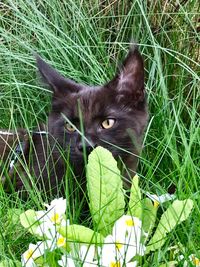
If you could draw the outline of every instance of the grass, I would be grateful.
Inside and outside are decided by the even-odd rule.
[[[23,127],[33,130],[39,121],[45,122],[50,108],[50,93],[39,84],[37,77],[34,55],[34,51],[45,58],[64,75],[78,82],[89,84],[102,84],[112,78],[119,62],[126,53],[131,38],[137,40],[145,60],[146,76],[146,88],[149,105],[150,118],[144,139],[144,147],[138,170],[140,176],[143,189],[159,194],[167,191],[171,184],[175,184],[177,188],[177,195],[179,199],[191,198],[195,200],[195,208],[192,215],[184,225],[178,227],[175,232],[169,234],[168,241],[162,251],[152,257],[148,266],[157,266],[165,260],[165,252],[169,243],[176,244],[180,242],[185,246],[186,254],[198,253],[200,236],[200,199],[199,190],[200,186],[199,173],[200,148],[199,91],[199,52],[199,7],[197,1],[176,1],[168,0],[144,1],[140,0],[130,1],[99,1],[95,0],[85,1],[79,0],[59,1],[55,0],[49,1],[4,0],[0,5],[0,128],[11,129]],[[34,205],[40,207],[41,203],[36,197],[24,203],[16,194],[7,195],[0,186],[0,260],[8,258],[20,259],[20,255],[26,250],[28,245],[32,240],[15,220],[15,209],[19,208],[23,211]],[[74,218],[78,218],[76,202],[72,197],[71,201],[76,204],[70,210]],[[12,212],[8,214],[7,210],[12,208]]]

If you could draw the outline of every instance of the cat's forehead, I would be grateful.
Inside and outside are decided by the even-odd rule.
[[[106,114],[114,112],[115,108],[114,109],[115,103],[115,96],[106,88],[99,86],[97,87],[87,87],[82,90],[78,93],[74,94],[71,97],[71,108],[72,108],[74,112],[73,113],[77,116],[78,113],[80,108],[83,115],[83,117],[88,117],[86,118],[90,119],[97,116],[106,116]]]
[[[85,106],[85,107],[89,105],[89,106],[97,104],[101,104],[102,100],[107,97],[109,97],[109,93],[106,91],[104,87],[98,86],[96,87],[88,87],[77,94],[77,99],[81,99],[80,100],[83,106]]]

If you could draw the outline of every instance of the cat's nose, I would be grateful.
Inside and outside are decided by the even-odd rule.
[[[84,144],[81,142],[80,141],[77,145],[78,150],[82,153],[84,153],[84,148],[87,155],[89,155],[91,151],[95,148],[95,145],[92,143],[84,143]]]

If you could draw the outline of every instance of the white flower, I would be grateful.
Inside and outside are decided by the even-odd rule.
[[[156,206],[157,208],[158,205],[171,200],[175,199],[176,197],[174,194],[170,194],[168,193],[158,196],[154,194],[150,194],[149,192],[146,192],[147,197],[148,197],[154,202],[154,206]]]
[[[36,245],[32,244],[29,245],[29,249],[22,255],[22,262],[23,266],[30,267],[35,267],[36,265],[34,260],[43,255],[45,250],[52,251],[60,247],[66,247],[66,238],[59,234],[59,228],[69,225],[69,220],[65,220],[66,204],[66,200],[62,198],[55,199],[49,204],[51,205],[45,204],[47,210],[36,211],[36,217],[40,224],[36,230],[36,234],[46,239],[37,243]]]
[[[100,257],[100,262],[102,266],[108,267],[113,266],[120,267],[121,265],[121,256],[118,249],[117,250],[117,245],[113,239],[113,236],[111,235],[109,235],[105,238],[103,247],[98,250]]]
[[[65,255],[64,255],[60,258],[62,259],[58,261],[58,264],[63,267],[76,267],[74,262],[73,259],[70,258]]]
[[[66,199],[60,198],[59,199],[55,199],[52,201],[51,201],[50,205],[46,204],[43,204],[47,207],[47,211],[51,214],[50,218],[51,216],[51,221],[55,223],[60,223],[61,221],[61,215],[65,214],[66,210]]]
[[[136,261],[132,262],[129,262],[134,255],[133,255],[130,257],[126,257],[126,254],[124,254],[124,251],[120,251],[122,247],[121,248],[121,244],[118,244],[114,241],[112,236],[110,235],[105,238],[105,239],[103,247],[98,249],[98,253],[100,256],[100,262],[101,266],[108,267],[120,267],[124,266],[129,267],[133,267],[137,266],[137,262]]]
[[[128,263],[127,262],[126,267],[137,267],[137,263],[139,262],[135,261],[133,262]]]
[[[21,257],[22,265],[24,267],[35,267],[36,265],[34,261],[34,260],[43,255],[46,248],[45,243],[40,241],[35,244],[30,244],[28,250],[23,253]]]
[[[189,259],[193,264],[195,267],[199,267],[200,265],[200,259],[198,258],[193,254],[192,253],[189,257]]]
[[[82,267],[92,267],[96,265],[96,263],[94,261],[95,247],[94,245],[90,245],[89,247],[85,245],[81,245],[80,248],[79,252],[79,256],[81,260],[83,263]]]
[[[53,239],[53,237],[55,237],[57,230],[56,232],[56,227],[52,222],[48,221],[43,221],[36,229],[35,233],[40,236],[48,239]]]
[[[36,214],[37,219],[41,222],[46,222],[48,221],[54,224],[62,224],[64,225],[66,221],[65,219],[66,205],[66,199],[60,198],[59,199],[55,199],[52,201],[51,201],[50,205],[46,204],[44,204],[47,209],[46,211],[37,211]]]
[[[141,242],[141,237],[143,232],[142,229],[142,222],[139,218],[127,215],[123,215],[122,217],[115,222],[112,233],[113,237],[115,241],[118,245],[118,248],[125,254],[126,252],[127,257],[131,256],[131,258],[136,255],[144,255],[145,247]]]
[[[46,208],[47,206],[47,211],[37,211],[36,213],[36,217],[40,223],[36,230],[36,234],[44,238],[51,239],[55,238],[56,234],[58,231],[60,227],[64,227],[68,225],[69,225],[69,220],[66,220],[65,218],[66,204],[66,200],[62,198],[61,198],[53,200],[50,204],[51,205],[45,204]]]
[[[65,248],[66,246],[66,238],[59,233],[59,230],[60,226],[55,225],[52,223],[48,221],[40,224],[37,228],[35,232],[37,234],[45,239],[45,241],[47,248],[51,251],[55,250],[56,248],[63,247]]]
[[[137,266],[137,262],[130,262],[133,257],[137,255],[144,255],[145,250],[145,246],[141,242],[142,228],[142,224],[141,220],[136,217],[134,217],[127,215],[123,215],[120,219],[116,221],[115,226],[114,224],[112,235],[107,236],[104,241],[102,249],[97,250],[100,252],[101,264],[107,267],[113,266],[120,267],[124,265],[127,266]]]
[[[66,238],[61,235],[62,234],[57,234],[56,239],[56,247],[59,247],[57,248],[62,247],[66,248]]]
[[[61,259],[61,260],[57,261],[60,266],[69,267],[73,267],[78,266],[77,263],[81,263],[79,264],[83,267],[93,267],[98,266],[96,262],[93,261],[94,257],[95,249],[94,245],[89,246],[77,244],[74,244],[74,247],[71,253],[67,255],[63,255]],[[78,252],[76,251],[77,247],[78,245]]]
[[[188,260],[182,255],[179,256],[179,260],[181,260],[185,259],[183,263],[183,267],[187,267],[191,266],[191,262],[192,264],[192,265],[196,267],[200,267],[200,259],[198,258],[193,254],[190,255]]]

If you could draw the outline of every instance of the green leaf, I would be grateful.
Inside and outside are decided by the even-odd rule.
[[[153,228],[154,227],[157,215],[157,207],[154,207],[151,200],[147,198],[146,198],[141,201],[142,209],[142,225],[143,229],[148,235],[148,236],[150,235]]]
[[[142,217],[142,211],[141,194],[140,189],[138,184],[139,182],[139,177],[136,175],[133,177],[131,189],[130,198],[128,206],[128,214],[132,216],[137,217],[141,219]]]
[[[141,200],[141,194],[139,186],[139,178],[136,174],[133,178],[130,197],[128,208],[128,214],[139,218],[142,220],[143,230],[150,235],[151,231],[155,224],[157,212],[157,207],[154,207],[151,200],[147,198]],[[147,238],[146,236],[145,241]]]
[[[37,228],[40,224],[37,219],[36,216],[36,212],[33,210],[28,210],[26,211],[20,215],[20,221],[23,227],[27,229],[31,234],[35,234]]]
[[[104,237],[100,234],[84,226],[74,224],[72,225],[61,227],[60,228],[58,231],[62,236],[67,237],[65,238],[69,241],[74,241],[82,243],[93,244],[102,244],[104,239]]]
[[[173,267],[177,266],[178,262],[176,261],[169,261],[169,262],[159,265],[159,267]]]
[[[176,226],[188,218],[192,210],[193,206],[193,202],[190,198],[186,200],[181,201],[179,200],[175,200],[162,215],[160,221],[156,230],[153,236],[148,245],[146,253],[153,251],[160,248],[165,242],[167,233],[171,232]]]
[[[90,203],[89,205],[94,225],[97,227],[98,231],[105,235],[111,233],[112,227],[115,221],[124,214],[124,210],[125,204],[123,191],[122,184],[122,180],[120,176],[120,172],[117,166],[117,163],[110,152],[106,149],[101,147],[97,147],[89,156],[87,168],[87,186]]]
[[[33,266],[36,267],[58,267],[58,266],[60,267],[60,265],[58,265],[58,260],[60,260],[61,256],[60,251],[56,250],[52,251],[48,250],[45,251],[45,257],[44,255],[39,257],[34,260],[34,261],[36,265]],[[70,251],[71,250],[67,251],[66,252],[66,247],[64,250],[65,253]]]
[[[0,267],[22,267],[22,265],[19,261],[8,259],[4,260],[0,262]]]
[[[10,225],[11,224],[19,224],[19,219],[20,215],[22,212],[22,210],[21,209],[11,208],[12,209],[8,209],[7,214],[7,219]]]

